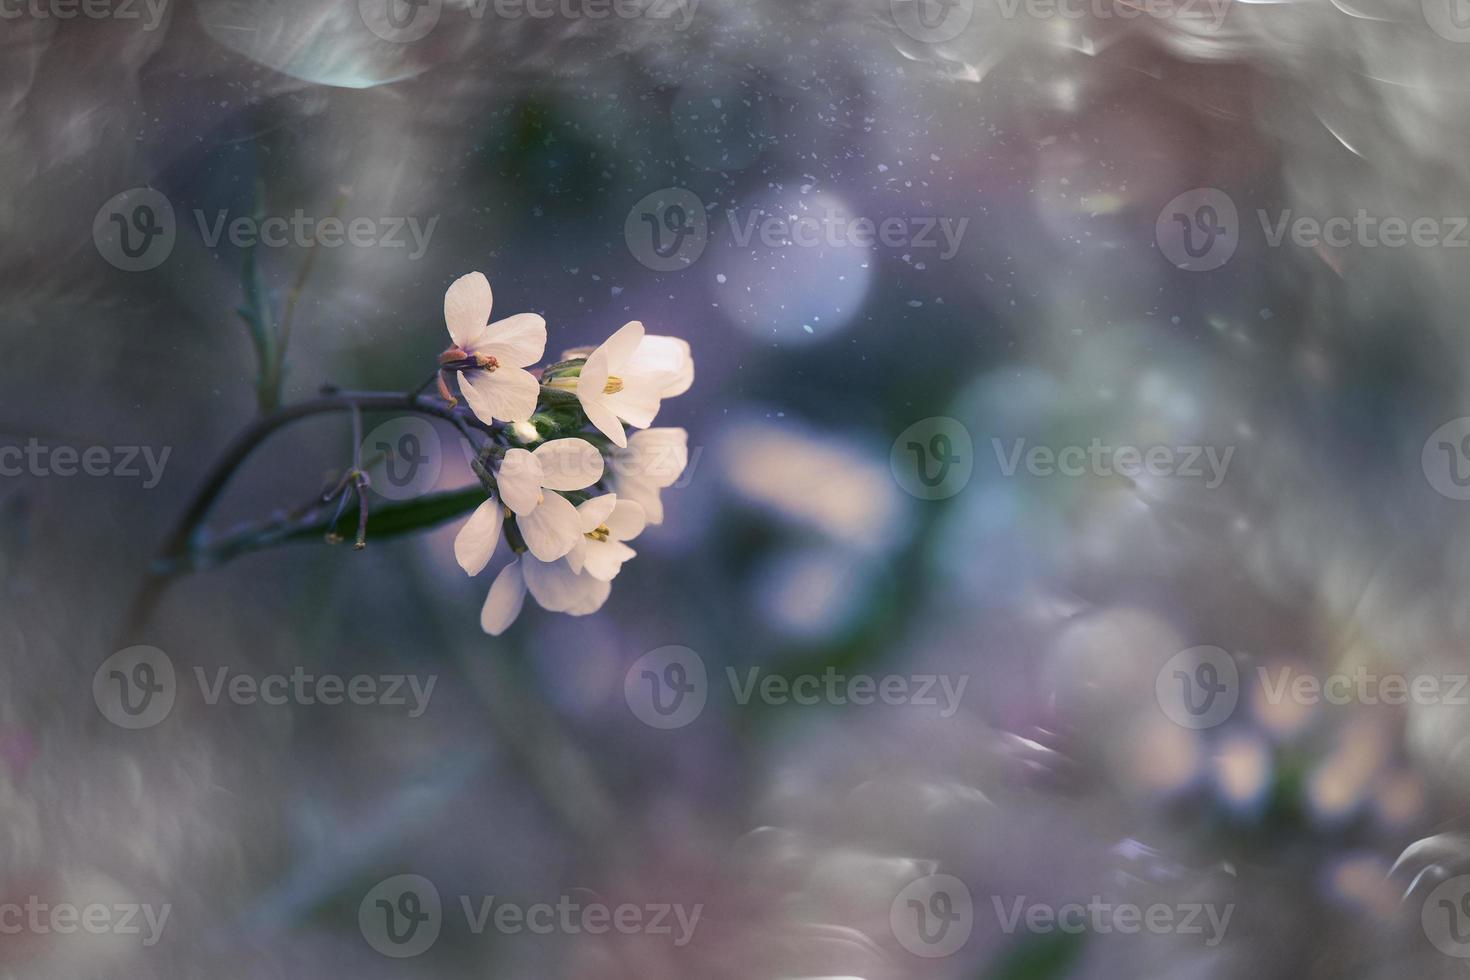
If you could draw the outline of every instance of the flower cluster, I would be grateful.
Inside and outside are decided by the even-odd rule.
[[[646,334],[641,322],[628,322],[596,349],[567,351],[557,363],[528,371],[545,354],[546,326],[541,316],[524,313],[491,323],[492,289],[478,271],[457,279],[446,292],[443,312],[453,344],[440,358],[439,392],[452,404],[458,402],[450,383],[457,374],[459,394],[493,436],[477,453],[474,467],[488,494],[455,539],[456,560],[469,575],[477,575],[489,564],[503,535],[516,556],[497,573],[480,616],[483,630],[497,636],[518,618],[527,590],[544,609],[582,616],[604,605],[620,567],[637,553],[626,543],[663,518],[660,491],[674,484],[688,463],[687,434],[682,428],[650,428],[663,400],[686,392],[693,381],[693,362],[687,341]]]

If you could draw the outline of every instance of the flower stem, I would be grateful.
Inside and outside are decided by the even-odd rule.
[[[144,583],[132,602],[125,624],[125,640],[129,642],[144,628],[161,598],[168,582],[182,573],[182,567],[173,561],[192,549],[199,530],[221,495],[249,456],[275,432],[293,423],[314,416],[345,411],[400,411],[435,417],[452,422],[463,432],[471,428],[493,436],[503,428],[499,423],[491,425],[452,409],[433,398],[399,392],[332,390],[319,397],[288,406],[253,422],[229,443],[171,531],[149,568]]]

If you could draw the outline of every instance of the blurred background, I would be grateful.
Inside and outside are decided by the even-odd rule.
[[[636,4],[361,0],[24,0],[0,10],[0,437],[0,650],[0,976],[41,978],[572,977],[1338,978],[1460,975],[1470,950],[1467,694],[1470,361],[1464,337],[1470,204],[1470,14],[1459,0],[1045,3],[1040,0],[662,0]],[[533,607],[497,639],[477,626],[489,575],[468,579],[452,558],[457,520],[354,550],[306,536],[156,580],[154,559],[229,442],[260,416],[258,323],[290,321],[281,398],[299,403],[327,386],[407,392],[425,381],[444,346],[443,289],[475,269],[494,284],[496,317],[532,310],[548,320],[548,360],[632,321],[691,343],[697,379],[657,420],[689,431],[690,462],[599,613],[575,619]],[[291,511],[352,462],[353,430],[340,413],[283,426],[252,455],[208,519],[212,535]],[[423,708],[208,696],[223,677],[306,674],[434,679]],[[166,716],[131,728],[102,708],[108,658],[142,644],[167,654],[178,688]],[[700,911],[687,936],[653,929],[513,928],[479,912],[557,903]],[[699,686],[698,707],[659,727],[638,697],[669,647]],[[433,475],[416,493],[474,484],[452,426],[425,422]],[[395,911],[434,933],[407,950],[372,924]],[[105,907],[95,932],[16,910]],[[279,216],[277,242],[249,244],[230,228]],[[364,221],[356,240],[325,245],[325,220]],[[96,476],[53,454],[102,446]],[[863,704],[845,694],[892,680],[904,693]],[[1310,684],[1364,677],[1329,699]],[[391,412],[369,414],[366,429],[408,424]],[[1428,682],[1394,698],[1384,678]]]

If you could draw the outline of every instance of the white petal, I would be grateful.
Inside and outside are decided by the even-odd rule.
[[[591,532],[605,522],[613,512],[618,503],[617,494],[606,494],[591,498],[579,505],[577,509],[582,522],[582,529],[584,533]]]
[[[539,460],[528,450],[513,447],[507,451],[496,473],[496,481],[501,497],[509,508],[518,515],[528,514],[542,502],[542,469]]]
[[[644,327],[640,321],[631,321],[620,328],[602,344],[599,350],[605,351],[609,372],[615,375],[629,363],[644,338]]]
[[[534,364],[543,356],[547,340],[545,321],[541,316],[529,313],[520,313],[489,325],[482,340],[477,344],[476,352],[495,356],[500,365],[521,368]]]
[[[631,499],[617,501],[609,516],[604,521],[608,527],[612,538],[621,541],[631,540],[639,535],[645,528],[647,521],[645,509],[638,503]]]
[[[541,606],[549,611],[569,612],[575,609],[595,610],[606,598],[605,594],[598,598],[604,584],[584,574],[574,573],[565,561],[541,562],[530,556],[522,558],[526,586]]]
[[[661,488],[670,486],[680,478],[688,464],[688,432],[681,427],[659,427],[635,434],[630,446],[639,456],[643,474]]]
[[[521,611],[526,591],[521,561],[513,560],[500,571],[493,582],[481,612],[481,626],[484,631],[492,635],[499,635],[513,623]]]
[[[487,424],[497,420],[508,422],[527,421],[535,412],[541,388],[535,377],[520,368],[503,366],[494,371],[476,370],[465,371],[460,373],[460,390],[478,418]]]
[[[576,389],[576,394],[584,412],[592,423],[605,435],[621,446],[627,443],[621,424],[606,403],[604,391],[609,375],[606,347],[599,347],[589,355],[579,374]]]
[[[637,503],[644,511],[647,524],[660,525],[665,517],[658,487],[643,477],[629,477],[615,477],[611,482],[620,500],[626,500]]]
[[[583,565],[585,574],[602,581],[611,581],[619,572],[624,562],[634,557],[636,553],[632,548],[618,541],[588,541]]]
[[[658,488],[670,486],[679,478],[688,464],[687,433],[683,428],[661,427],[633,433],[625,450],[611,453],[609,467],[617,477],[632,480]]]
[[[568,491],[581,490],[599,481],[603,475],[604,465],[601,453],[587,441],[579,438],[563,438],[546,442],[534,450],[534,456],[543,473],[541,485],[551,489]]]
[[[620,420],[607,401],[608,396],[599,393],[591,397],[584,397],[580,389],[578,393],[582,408],[591,423],[618,447],[627,447],[627,436]]]
[[[578,578],[585,580],[577,601],[562,611],[571,616],[585,616],[596,612],[606,603],[611,591],[611,582],[596,579],[584,574]]]
[[[690,346],[685,339],[659,335],[646,335],[624,369],[626,374],[649,376],[655,381],[660,397],[669,398],[685,393],[692,384],[694,376],[694,365]]]
[[[607,349],[604,345],[597,348],[589,354],[578,375],[577,391],[580,399],[584,391],[589,395],[601,393],[607,383],[610,372]]]
[[[499,540],[503,521],[503,510],[493,495],[477,507],[455,538],[454,549],[457,561],[469,576],[474,576],[480,573],[492,557]]]
[[[517,514],[516,523],[527,546],[535,557],[545,562],[553,561],[566,555],[583,537],[580,518],[575,507],[563,497],[553,492],[547,492],[540,505],[526,514]]]
[[[444,312],[447,328],[456,345],[468,351],[473,351],[484,334],[493,305],[493,293],[486,277],[481,272],[474,272],[455,279],[446,292],[444,302]]]
[[[589,540],[584,535],[564,558],[573,572],[580,573],[583,569]]]
[[[649,377],[629,377],[620,391],[606,397],[607,403],[618,416],[626,422],[640,428],[646,428],[651,425],[660,407],[660,398],[655,380]]]

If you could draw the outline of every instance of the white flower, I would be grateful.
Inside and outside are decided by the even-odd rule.
[[[638,535],[644,524],[641,508],[629,501],[619,501],[613,494],[592,498],[575,509],[582,537],[564,559],[543,562],[533,554],[523,555],[507,564],[496,576],[481,612],[481,627],[492,635],[499,635],[517,619],[528,589],[544,609],[576,616],[586,615],[598,611],[610,595],[611,581],[635,552],[622,542]],[[456,555],[466,570],[474,574],[483,568],[495,546],[499,531],[498,505],[493,498],[475,512],[456,540]],[[481,516],[489,507],[496,510],[495,531],[487,531],[481,524]]]
[[[611,581],[619,572],[623,563],[635,556],[636,552],[623,542],[633,539],[644,529],[646,522],[644,508],[630,500],[621,500],[613,493],[587,500],[577,508],[582,520],[583,537],[566,556],[567,564],[574,573],[585,573],[600,581]]]
[[[481,612],[481,629],[492,635],[499,635],[513,623],[520,613],[528,589],[542,607],[548,610],[578,616],[594,613],[606,602],[611,590],[611,582],[597,579],[588,574],[573,572],[565,558],[548,564],[527,553],[507,564],[496,576]]]
[[[496,480],[501,500],[516,516],[516,524],[527,546],[535,557],[547,562],[563,557],[582,539],[582,521],[575,506],[555,491],[581,490],[598,482],[603,477],[604,461],[597,449],[581,438],[562,438],[543,443],[533,451],[517,448],[507,450],[496,474]]]
[[[455,538],[454,549],[457,561],[468,575],[474,576],[480,573],[489,562],[499,542],[504,515],[500,501],[492,494],[488,499],[477,507]]]
[[[664,516],[659,491],[676,483],[688,463],[687,432],[683,428],[659,427],[633,433],[625,448],[611,450],[609,455],[611,475],[609,481],[611,488],[618,497],[639,504],[645,514],[648,524],[661,524]]]
[[[541,359],[547,342],[544,318],[524,312],[494,323],[489,322],[493,299],[491,287],[483,273],[475,272],[458,278],[445,293],[444,310],[446,324],[454,344],[440,360],[446,362],[472,360],[475,366],[460,369],[459,389],[475,414],[486,423],[494,421],[518,422],[529,419],[535,412],[539,394],[539,380],[523,369]]]
[[[688,343],[678,338],[645,335],[642,322],[632,321],[622,327],[588,356],[575,383],[575,391],[585,414],[595,427],[621,448],[628,444],[622,422],[641,428],[651,425],[663,398],[683,394],[693,381],[693,362]]]

